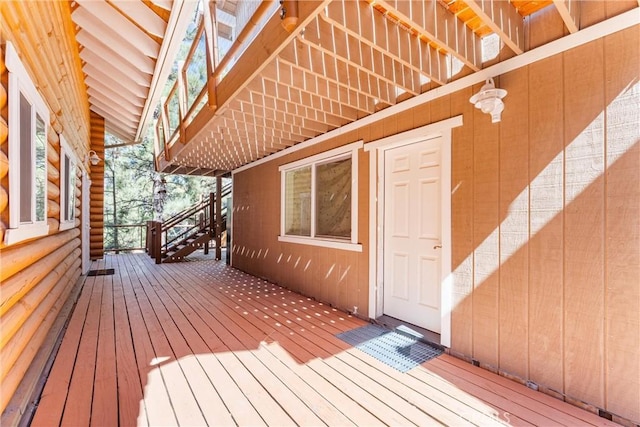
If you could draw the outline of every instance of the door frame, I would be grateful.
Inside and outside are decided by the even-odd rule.
[[[377,200],[384,201],[385,181],[384,158],[387,150],[431,139],[441,138],[441,233],[442,244],[441,265],[441,346],[450,347],[451,341],[452,284],[451,255],[451,129],[463,125],[462,115],[370,142],[364,145],[364,150],[370,153],[369,160],[370,183],[369,188],[369,296],[369,318],[377,318],[383,314],[384,284],[384,205]]]
[[[81,214],[81,265],[82,275],[87,274],[91,264],[90,253],[90,192],[91,182],[88,171],[82,166],[82,176],[81,197],[82,201]]]

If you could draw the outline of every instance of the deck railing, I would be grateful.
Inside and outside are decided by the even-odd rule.
[[[257,33],[261,30],[270,14],[276,10],[278,2],[270,1],[239,1],[233,14],[223,9],[205,7],[204,13],[200,15],[191,45],[183,61],[178,61],[176,79],[161,102],[157,119],[154,126],[155,136],[156,167],[162,159],[170,161],[170,147],[180,140],[184,142],[185,130],[207,103],[215,107],[215,88],[246,49]],[[228,29],[220,30],[221,26]],[[229,23],[230,18],[235,22]]]

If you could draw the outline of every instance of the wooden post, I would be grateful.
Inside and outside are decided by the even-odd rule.
[[[222,223],[222,206],[221,202],[222,196],[222,177],[217,175],[216,180],[216,192],[217,192],[215,200],[215,240],[216,244],[215,251],[216,249],[215,260],[221,260],[221,245]]]
[[[210,237],[214,238],[215,236],[215,225],[214,227],[215,221],[215,193],[210,193],[209,198],[209,203],[208,222]]]
[[[161,264],[162,260],[162,222],[155,222],[154,226],[155,230],[154,248],[155,264]]]

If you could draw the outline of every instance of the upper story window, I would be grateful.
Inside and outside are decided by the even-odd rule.
[[[358,244],[357,229],[357,157],[358,149],[362,147],[362,143],[358,142],[285,165],[280,167],[282,192],[281,203],[281,230],[280,241],[305,244],[357,251],[361,251],[362,247]]]
[[[75,226],[75,212],[76,190],[77,161],[62,135],[60,135],[61,155],[60,197],[60,230],[72,228]]]
[[[49,120],[49,110],[28,74],[11,43],[7,41],[5,63],[9,72],[8,85],[8,100],[9,180],[9,227],[5,233],[5,244],[8,245],[48,233],[47,217],[47,131]]]

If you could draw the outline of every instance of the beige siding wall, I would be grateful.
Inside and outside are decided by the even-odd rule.
[[[639,28],[634,27],[496,78],[497,85],[508,90],[501,124],[491,124],[488,116],[474,110],[468,99],[481,85],[455,93],[336,139],[234,175],[234,266],[350,311],[356,304],[360,314],[368,315],[368,153],[360,153],[359,235],[365,251],[361,254],[278,242],[280,214],[280,165],[360,139],[366,142],[462,114],[465,125],[453,130],[452,163],[452,264],[454,283],[454,309],[452,315],[452,352],[477,360],[485,367],[538,383],[551,393],[600,408],[640,423],[640,180],[640,161],[638,55]]]
[[[86,96],[78,90],[83,89],[80,68],[75,69],[77,52],[67,37],[73,34],[65,32],[70,21],[69,3],[63,2],[33,4],[27,6],[19,1],[1,4],[0,39],[0,294],[0,408],[2,423],[13,424],[18,420],[46,359],[37,355],[44,343],[48,343],[44,351],[50,351],[52,342],[48,337],[56,320],[81,273],[81,254],[80,227],[82,178],[79,169],[76,179],[76,214],[75,227],[59,232],[60,217],[61,157],[59,133],[63,134],[80,161],[88,147],[88,112]],[[47,213],[49,228],[49,235],[8,246],[3,245],[4,231],[9,223],[8,168],[17,166],[8,164],[7,121],[8,117],[7,96],[8,73],[4,66],[6,40],[12,42],[49,108],[51,121],[47,130],[48,140]],[[24,27],[24,22],[39,22],[34,26]],[[19,385],[21,392],[14,396]]]

